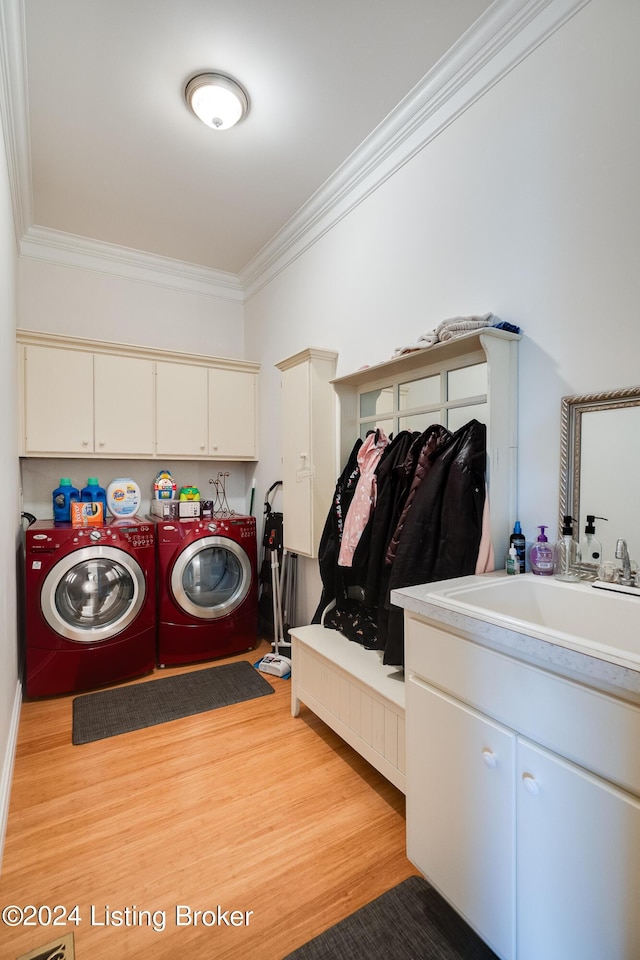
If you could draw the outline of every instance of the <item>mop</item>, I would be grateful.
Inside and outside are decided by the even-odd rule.
[[[279,651],[281,647],[290,649],[291,643],[284,640],[284,634],[281,591],[281,579],[279,570],[278,551],[275,545],[271,549],[272,599],[273,605],[274,639],[272,646],[275,652],[268,654],[256,665],[261,672],[284,678],[290,678],[292,664],[290,658],[282,655]],[[286,565],[286,551],[283,551],[283,579]]]

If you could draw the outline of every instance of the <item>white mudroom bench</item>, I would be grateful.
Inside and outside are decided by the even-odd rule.
[[[293,716],[298,716],[302,702],[401,791],[405,793],[405,696],[404,673],[397,667],[383,665],[381,651],[369,650],[347,638],[338,631],[318,624],[290,628],[292,667],[291,690],[291,708]]]

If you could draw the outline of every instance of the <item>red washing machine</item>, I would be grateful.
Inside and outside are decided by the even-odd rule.
[[[176,520],[156,520],[158,580],[158,666],[164,666],[209,660],[253,649],[258,643],[258,599],[256,521],[251,516],[232,516],[218,519]]]
[[[152,522],[132,520],[112,520],[101,526],[76,527],[69,523],[35,522],[25,532],[25,639],[26,657],[25,684],[27,697],[38,697],[80,691],[129,679],[153,671],[156,651],[155,530]]]

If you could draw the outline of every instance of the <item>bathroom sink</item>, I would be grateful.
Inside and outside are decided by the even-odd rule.
[[[422,585],[422,601],[513,631],[541,639],[640,670],[640,588],[636,596],[594,589],[589,582],[568,583],[530,574],[511,576],[499,572]]]

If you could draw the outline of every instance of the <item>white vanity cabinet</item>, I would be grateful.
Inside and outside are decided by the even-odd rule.
[[[514,733],[412,676],[406,690],[406,716],[411,724],[411,736],[407,735],[407,815],[407,855],[477,931],[499,956],[512,957],[515,928],[514,850],[516,817],[513,785],[516,766],[516,737]]]
[[[602,960],[632,960],[639,956],[640,932],[640,780],[637,760],[640,707],[487,648],[470,639],[407,612],[406,660],[407,848],[409,858],[504,960]]]
[[[23,351],[23,445],[25,455],[132,455],[147,456],[153,454],[154,420],[154,365],[147,359],[100,355],[91,352],[57,348],[53,346],[26,345]]]
[[[599,777],[520,737],[518,742],[517,801],[518,820],[517,841],[517,960],[560,959],[574,956],[586,960],[631,960],[640,954],[640,921],[638,907],[640,892],[640,800]]]
[[[317,557],[320,538],[330,505],[336,481],[336,399],[331,380],[335,374],[337,353],[323,349],[309,348],[276,364],[282,373],[282,395],[281,402],[282,420],[282,464],[284,528],[284,547],[291,552],[312,558]]]

